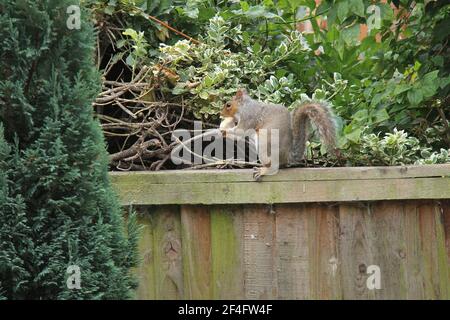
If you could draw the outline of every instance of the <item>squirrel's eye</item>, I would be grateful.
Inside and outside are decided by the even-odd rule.
[[[229,109],[231,108],[231,103],[229,102],[226,103],[226,108]]]

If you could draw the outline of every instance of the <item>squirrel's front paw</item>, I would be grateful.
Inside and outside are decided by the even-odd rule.
[[[227,130],[225,129],[220,129],[221,134],[224,139],[227,135]]]
[[[263,170],[262,169],[264,168],[258,167],[254,167],[253,170],[253,179],[256,181],[260,181],[261,178],[263,174]]]

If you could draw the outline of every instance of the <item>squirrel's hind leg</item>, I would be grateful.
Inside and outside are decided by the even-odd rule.
[[[263,130],[258,131],[257,138],[257,148],[259,161],[263,166],[254,168],[253,177],[255,181],[260,181],[261,177],[267,175],[273,175],[277,173],[280,167],[283,167],[287,165],[290,146],[290,140],[291,136],[289,131],[285,133],[283,129],[280,135],[275,136],[273,140],[272,138],[271,129],[263,131]]]

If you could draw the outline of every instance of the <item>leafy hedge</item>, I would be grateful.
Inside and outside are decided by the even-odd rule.
[[[436,162],[449,162],[448,151],[450,143],[449,117],[450,77],[450,51],[448,47],[450,24],[450,5],[445,1],[421,1],[401,0],[375,4],[367,0],[324,0],[318,6],[314,0],[214,1],[197,0],[183,1],[91,1],[90,5],[96,13],[100,24],[119,24],[126,30],[117,41],[116,60],[123,59],[133,70],[143,65],[162,65],[167,71],[165,80],[160,83],[160,96],[169,101],[185,101],[197,119],[216,119],[221,105],[241,86],[247,87],[252,95],[261,100],[282,103],[292,109],[298,101],[309,99],[323,99],[331,102],[339,118],[341,137],[338,145],[345,151],[349,164],[393,164],[375,153],[368,153],[372,160],[359,157],[361,151],[374,136],[389,134],[396,136],[401,129],[417,139],[421,150],[413,156],[400,155],[393,163]],[[198,40],[200,44],[190,42],[156,22],[146,19],[145,15],[151,15]],[[297,31],[301,23],[310,23],[311,33]],[[325,150],[319,151],[320,145],[313,141],[310,152],[322,154]],[[366,37],[360,37],[360,24],[368,25]]]

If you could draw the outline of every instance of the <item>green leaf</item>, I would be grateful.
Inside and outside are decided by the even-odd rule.
[[[337,16],[337,10],[333,8],[327,12],[327,24],[330,26],[334,26],[336,22]],[[326,8],[323,10],[323,11],[326,10]],[[319,11],[319,12],[323,12],[321,11]]]
[[[370,103],[371,106],[374,107],[379,103],[385,98],[385,94],[384,92],[382,93],[378,93],[374,95]]]
[[[125,39],[122,39],[118,40],[116,44],[117,48],[121,48],[125,45],[127,41]]]
[[[126,64],[128,64],[130,66],[134,66],[135,62],[134,58],[133,58],[132,54],[129,54],[126,59]]]
[[[387,21],[393,21],[394,19],[394,12],[390,5],[385,3],[379,3],[375,4],[380,8],[380,11],[381,19]]]
[[[379,110],[375,113],[374,122],[374,123],[378,123],[389,119],[390,117],[387,111],[384,108]]]
[[[360,139],[362,131],[360,128],[358,128],[347,134],[345,134],[345,137],[349,140],[355,143],[358,143]]]
[[[312,96],[313,100],[322,100],[326,98],[326,94],[323,90],[319,89],[316,89]]]
[[[213,85],[214,83],[214,79],[209,75],[207,75],[204,79],[203,83],[205,87],[209,87]]]
[[[426,85],[425,84],[421,87],[421,91],[424,97],[427,98],[428,98],[434,95],[435,94],[437,89],[439,85],[438,83],[435,83]]]
[[[347,17],[349,10],[349,4],[347,1],[343,1],[339,3],[338,2],[337,12],[337,16],[341,23],[342,22],[347,18]]]
[[[407,84],[400,84],[396,86],[393,93],[394,95],[398,95],[410,89],[411,89],[411,85]]]
[[[175,86],[172,90],[172,94],[177,95],[183,94],[184,93],[189,91],[183,87],[176,85],[178,86]]]
[[[351,26],[342,30],[341,33],[342,37],[344,41],[348,46],[352,46],[356,45],[359,41],[359,37],[360,31],[359,24],[355,24]]]
[[[209,97],[209,95],[207,91],[202,91],[199,93],[199,97],[204,100],[207,100]]]
[[[440,70],[435,70],[433,71],[428,73],[424,75],[423,79],[425,83],[426,82],[428,83],[431,82],[435,82],[433,81],[437,78],[439,71]]]
[[[254,54],[256,54],[260,53],[261,49],[261,46],[259,42],[255,42],[252,47],[252,50]]]
[[[437,77],[439,72],[439,70],[435,70],[426,74],[423,78],[421,89],[423,94],[426,98],[433,96],[438,88],[440,83],[437,81]]]
[[[264,18],[271,19],[279,16],[267,10],[264,6],[258,5],[257,6],[253,6],[249,7],[247,11],[239,10],[232,11],[236,14],[241,14],[248,17],[249,18]]]
[[[450,84],[450,75],[448,76],[440,79],[440,88],[442,88],[442,89],[446,87],[446,86]]]
[[[214,9],[215,8],[207,7],[201,7],[203,8],[199,8],[198,20],[199,22],[203,22],[210,21],[208,20],[215,16],[216,12]]]
[[[199,14],[199,9],[195,7],[191,8],[186,8],[185,11],[185,15],[190,18],[193,19],[197,19]]]
[[[352,118],[357,121],[361,122],[366,120],[368,116],[368,110],[366,109],[360,109],[362,110],[358,110],[355,114],[353,114]]]
[[[365,17],[365,13],[363,0],[349,0],[349,11],[361,17]]]
[[[407,97],[409,101],[413,106],[417,106],[423,99],[423,95],[421,91],[417,88],[413,88],[413,89],[408,91],[407,96]]]
[[[244,12],[249,10],[250,7],[247,1],[241,1],[240,3],[242,11],[244,11]]]
[[[114,13],[115,9],[115,7],[111,6],[107,6],[106,8],[105,6],[104,13],[108,15],[112,15]]]
[[[286,75],[287,73],[288,75],[288,71],[285,69],[277,69],[275,72],[275,76],[278,78],[280,78]]]
[[[137,33],[134,29],[128,28],[126,30],[122,32],[123,35],[127,35],[131,37],[134,41],[135,40],[138,38],[138,34]]]
[[[172,4],[172,0],[159,0],[160,3],[159,4],[156,11],[155,10],[154,14],[159,15],[164,13],[168,13],[170,10]]]

